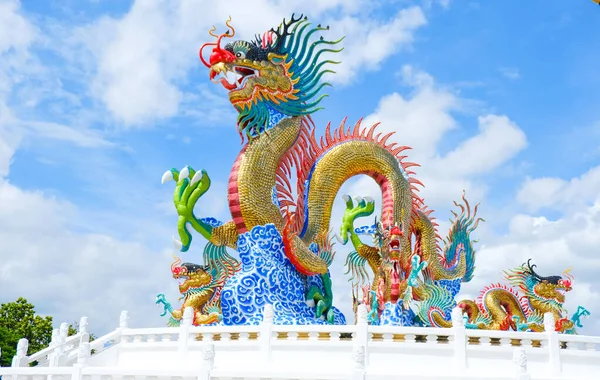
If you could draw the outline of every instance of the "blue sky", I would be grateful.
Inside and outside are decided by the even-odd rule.
[[[222,27],[229,13],[243,38],[273,27],[293,12],[305,13],[317,23],[330,24],[330,37],[346,36],[342,60],[323,110],[314,116],[320,132],[329,120],[336,126],[346,115],[351,123],[364,116],[369,122],[382,121],[382,130],[397,131],[396,141],[413,147],[409,157],[423,166],[416,171],[425,184],[424,195],[443,222],[464,188],[472,202],[482,202],[481,214],[488,222],[480,227],[476,279],[465,288],[465,296],[475,296],[479,288],[500,278],[500,272],[532,256],[543,273],[559,273],[571,265],[576,278],[575,289],[567,298],[571,309],[579,303],[600,314],[597,274],[600,264],[596,254],[600,241],[600,114],[597,91],[600,81],[600,8],[589,0],[529,2],[515,1],[382,1],[376,6],[365,0],[229,2],[216,6],[206,1],[30,1],[0,0],[0,239],[0,303],[25,295],[41,312],[55,316],[57,323],[87,315],[98,332],[114,328],[120,309],[129,309],[135,326],[161,325],[153,299],[162,290],[174,301],[177,297],[176,284],[170,277],[171,236],[175,231],[175,219],[170,202],[173,184],[160,186],[160,177],[167,168],[191,166],[208,170],[214,185],[199,206],[199,214],[227,219],[226,180],[241,143],[235,129],[235,114],[222,89],[211,84],[197,54],[212,23]],[[349,290],[342,268],[346,250],[341,248],[334,264],[337,305],[349,311]],[[358,179],[346,184],[340,193],[378,196],[371,180]],[[600,324],[589,319],[585,333],[600,333]],[[183,260],[200,261],[198,246],[185,255]],[[341,215],[341,200],[334,211],[334,219]]]

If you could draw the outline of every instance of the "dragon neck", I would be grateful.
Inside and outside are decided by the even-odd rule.
[[[265,101],[258,101],[253,106],[243,109],[238,109],[238,131],[243,139],[244,138],[243,134],[246,134],[250,142],[264,134],[266,134],[278,125],[282,120],[294,117],[295,116],[281,110],[275,105]]]
[[[555,318],[560,319],[562,314],[563,308],[562,304],[557,301],[553,300],[547,300],[542,298],[533,293],[530,296],[529,302],[531,306],[531,308],[543,314],[543,313],[550,312],[554,314]]]
[[[278,206],[273,202],[273,192],[276,182],[276,175],[281,159],[295,142],[301,129],[301,117],[292,117],[274,112],[272,117],[273,122],[280,120],[268,132],[261,134],[256,138],[250,140],[242,149],[235,162],[230,175],[228,191],[228,199],[231,213],[239,234],[247,232],[255,226],[273,223],[282,231],[284,225],[282,215]]]

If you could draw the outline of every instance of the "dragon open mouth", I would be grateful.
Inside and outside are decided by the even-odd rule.
[[[389,246],[389,250],[393,252],[398,252],[400,249],[400,240],[396,239],[394,239],[390,241]]]
[[[216,64],[211,67],[210,76],[210,80],[214,83],[219,83],[223,85],[223,87],[229,91],[239,90],[243,88],[249,78],[258,77],[259,73],[258,70],[240,66],[234,66],[229,68],[223,64]]]

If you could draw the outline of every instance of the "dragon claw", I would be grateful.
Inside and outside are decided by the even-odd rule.
[[[184,168],[183,167],[179,173],[179,179],[182,180],[189,177],[190,171],[189,172],[189,167],[186,165]]]
[[[190,185],[192,186],[196,183],[198,182],[204,177],[205,173],[203,170],[202,171],[196,172],[191,180]]]
[[[367,196],[362,199],[366,200],[364,201],[368,203],[373,203],[374,201],[374,199],[372,197],[368,196]]]
[[[183,247],[183,243],[174,236],[172,238],[174,247],[177,251],[181,251],[181,250]]]
[[[161,180],[161,184],[165,184],[165,183],[174,179],[173,174],[171,170],[167,170],[162,176]]]

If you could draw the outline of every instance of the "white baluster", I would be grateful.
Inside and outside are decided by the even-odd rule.
[[[262,358],[265,363],[269,363],[271,359],[272,332],[274,316],[274,310],[272,305],[266,304],[263,309],[263,320],[260,326],[259,335],[260,349],[262,354]]]
[[[352,380],[365,380],[366,355],[365,350],[365,346],[360,344],[355,344],[352,353],[353,369]]]
[[[129,315],[128,311],[125,310],[120,313],[119,324],[119,328],[124,329],[128,328],[129,326]]]
[[[458,371],[463,371],[467,369],[467,338],[465,325],[465,321],[463,317],[463,310],[456,306],[451,313],[453,335],[454,355],[455,365]]]
[[[364,359],[363,360],[365,361],[364,366],[368,365],[368,336],[369,332],[368,317],[368,311],[365,304],[360,304],[357,309],[357,324],[355,325],[356,331],[353,339],[355,347],[362,347]],[[364,377],[364,370],[363,375]]]
[[[82,334],[89,333],[88,328],[88,317],[84,316],[80,318],[78,333]]]
[[[560,350],[558,333],[555,330],[555,319],[553,314],[549,312],[544,314],[544,319],[543,323],[548,342],[548,349],[550,366],[552,374],[557,375],[561,374],[561,369]]]
[[[121,311],[119,319],[119,325],[118,330],[117,328],[119,334],[117,338],[116,337],[116,342],[128,343],[129,338],[126,336],[122,335],[123,331],[129,327],[128,323],[129,321],[129,315],[128,311],[124,310],[125,311]]]
[[[25,367],[29,365],[27,356],[28,346],[28,339],[23,338],[18,341],[17,347],[16,354],[13,358],[11,367]]]
[[[513,351],[513,363],[515,364],[516,380],[530,380],[531,378],[527,371],[527,359],[526,350],[520,346]]]

